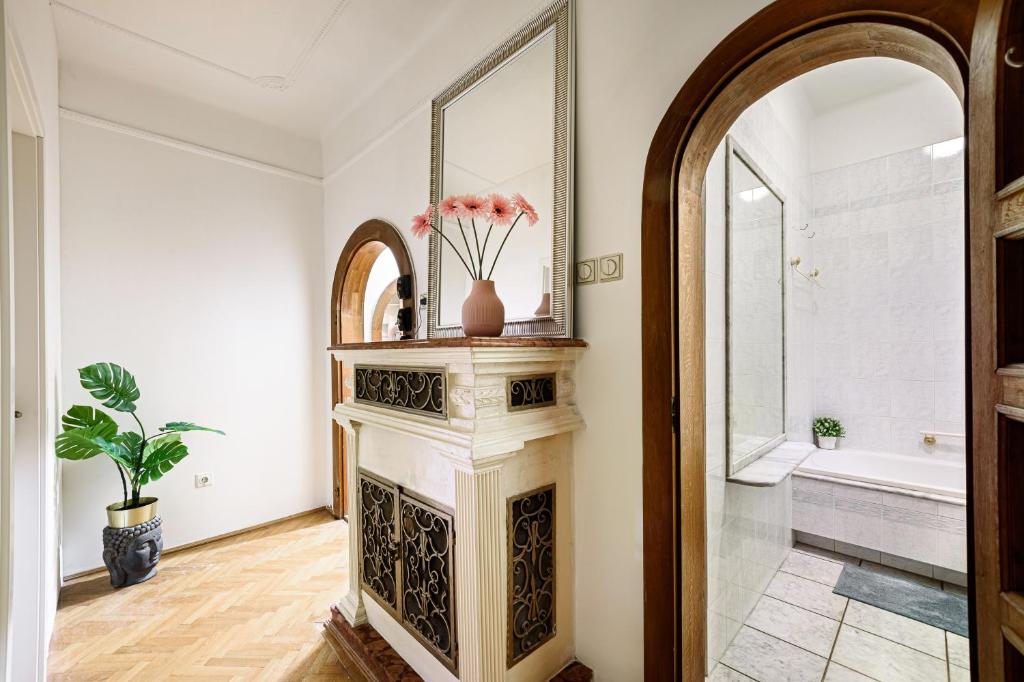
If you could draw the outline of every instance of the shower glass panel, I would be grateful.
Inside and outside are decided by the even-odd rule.
[[[727,142],[726,187],[727,227],[726,231],[727,315],[726,394],[728,475],[732,475],[785,440],[783,239],[784,198],[747,154],[730,137]]]

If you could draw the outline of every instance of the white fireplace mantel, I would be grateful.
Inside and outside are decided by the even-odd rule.
[[[425,680],[546,680],[574,659],[572,476],[572,432],[584,426],[575,404],[575,366],[586,344],[572,339],[474,339],[470,338],[333,346],[332,356],[343,364],[345,380],[344,400],[334,408],[334,419],[345,428],[350,572],[348,593],[337,606],[352,626],[368,621]],[[388,601],[369,591],[364,581],[360,486],[366,476],[393,484],[395,489],[432,503],[450,513],[454,540],[453,559],[454,630],[457,649],[454,662],[436,653]],[[553,555],[554,578],[533,591],[513,588],[508,561],[544,553],[524,550],[512,539],[535,535],[536,523],[527,535],[516,535],[509,523],[525,529],[524,502],[550,501],[551,519],[548,552]],[[509,620],[553,599],[555,621],[540,623],[535,631],[517,619],[509,638]],[[524,610],[521,596],[538,603]],[[541,641],[532,633],[547,633]],[[412,387],[433,387],[413,392]]]

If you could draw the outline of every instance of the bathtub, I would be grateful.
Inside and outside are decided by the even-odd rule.
[[[900,455],[847,449],[828,451],[815,449],[793,473],[793,526],[797,540],[957,584],[966,584],[966,526],[965,467],[961,464]]]
[[[965,466],[959,463],[929,460],[919,457],[847,449],[831,450],[817,449],[798,467],[797,472],[843,480],[854,481],[949,498],[964,499],[966,480]]]

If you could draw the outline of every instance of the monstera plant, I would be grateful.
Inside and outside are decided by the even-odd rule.
[[[73,405],[63,417],[63,432],[56,438],[56,453],[59,458],[70,460],[85,460],[102,454],[110,458],[116,467],[122,484],[123,500],[118,511],[128,510],[144,506],[141,490],[143,486],[162,477],[190,453],[181,439],[182,432],[207,431],[224,435],[222,431],[182,421],[170,421],[149,435],[136,413],[136,401],[141,397],[135,378],[121,366],[110,363],[98,363],[79,369],[80,383],[102,405],[115,411],[130,415],[139,429],[122,431],[114,418],[100,409],[84,405]]]

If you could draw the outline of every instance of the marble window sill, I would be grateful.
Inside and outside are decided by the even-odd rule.
[[[739,471],[727,478],[727,482],[758,487],[768,487],[775,486],[783,482],[816,449],[812,443],[785,442],[744,467]]]

